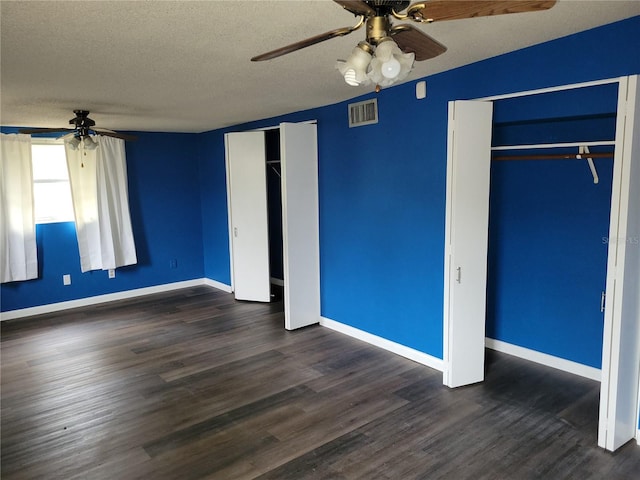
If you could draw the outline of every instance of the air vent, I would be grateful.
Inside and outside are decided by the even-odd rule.
[[[377,99],[366,100],[366,101],[350,104],[348,105],[349,111],[349,128],[354,127],[378,123]]]

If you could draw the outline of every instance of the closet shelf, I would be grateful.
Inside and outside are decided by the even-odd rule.
[[[586,158],[614,158],[614,152],[609,152],[607,153],[593,153],[559,154],[524,155],[509,155],[493,156],[492,159],[497,161],[520,160],[535,160],[558,159],[568,159],[583,160]]]
[[[524,150],[527,149],[542,149],[557,148],[576,147],[607,146],[615,146],[615,141],[611,141],[602,141],[580,142],[560,143],[538,144],[510,145],[490,147],[492,151]]]

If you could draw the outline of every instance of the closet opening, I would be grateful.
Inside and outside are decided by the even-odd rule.
[[[272,128],[225,134],[229,231],[230,265],[233,292],[237,300],[268,302],[283,300],[285,328],[291,330],[320,322],[319,279],[319,227],[318,194],[317,131],[315,122],[299,123],[282,123]]]
[[[270,299],[273,303],[283,300],[284,278],[282,220],[282,179],[280,145],[280,132],[279,127],[265,131],[265,140],[267,191],[268,228],[269,246],[270,292]]]
[[[493,101],[487,275],[486,336],[488,346],[497,350],[511,345],[561,359],[565,369],[599,381],[602,356],[604,318],[602,302],[606,286],[608,246],[607,241],[610,219],[618,85],[614,83],[573,90],[567,90]]]
[[[640,282],[640,255],[636,240],[640,234],[640,86],[637,75],[472,100],[450,102],[445,256],[444,335],[444,384],[454,387],[484,380],[484,346],[599,381],[598,445],[612,452],[634,437],[640,442],[640,305],[637,301]]]

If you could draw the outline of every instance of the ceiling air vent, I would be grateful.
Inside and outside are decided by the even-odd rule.
[[[348,105],[349,111],[349,128],[354,127],[378,123],[378,118],[377,99],[366,100],[366,101],[350,104]]]

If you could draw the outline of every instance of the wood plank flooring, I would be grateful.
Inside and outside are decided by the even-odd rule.
[[[640,447],[632,441],[613,455],[596,447],[599,383],[493,352],[487,351],[487,379],[483,384],[452,390],[443,386],[441,373],[317,325],[290,333],[283,328],[282,303],[258,304],[234,301],[233,296],[205,286],[1,323],[1,479],[81,479],[85,480],[174,479],[335,479],[640,479]]]

